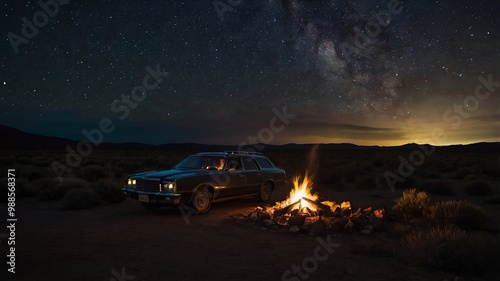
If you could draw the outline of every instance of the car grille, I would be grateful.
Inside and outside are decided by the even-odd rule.
[[[138,190],[154,192],[159,192],[160,190],[160,185],[159,181],[151,180],[138,179],[136,182],[136,187]]]

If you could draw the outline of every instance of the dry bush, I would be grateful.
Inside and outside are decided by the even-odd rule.
[[[109,178],[105,178],[107,179],[102,179],[98,180],[96,184],[93,186],[99,196],[104,200],[108,202],[121,202],[124,198],[124,194],[120,187],[123,187],[124,182],[121,180]]]
[[[415,231],[409,234],[403,239],[402,243],[417,259],[420,263],[425,264],[434,268],[466,273],[478,273],[488,269],[495,268],[500,256],[500,249],[498,241],[484,234],[470,233],[452,226],[446,226],[444,227],[438,227],[423,231]]]
[[[474,168],[472,167],[463,167],[458,169],[453,173],[452,178],[457,179],[463,179],[469,175],[473,175],[477,174]]]
[[[64,196],[61,203],[61,207],[63,210],[76,209],[84,209],[95,206],[99,204],[99,199],[97,195],[93,189],[89,187],[84,188],[72,189],[67,192]]]
[[[466,201],[448,200],[450,201],[437,202],[431,209],[430,218],[434,220],[441,225],[454,225],[465,230],[478,230],[491,228],[491,218],[488,214],[485,209],[480,206],[474,205]]]
[[[427,179],[425,180],[424,180],[420,188],[420,189],[429,193],[431,193],[446,196],[451,195],[455,195],[455,191],[453,189],[451,182],[447,181],[448,180],[434,179]]]
[[[89,166],[82,167],[79,171],[79,175],[84,179],[91,182],[95,181],[99,179],[107,177],[107,175],[103,167],[99,165],[87,165]]]
[[[466,184],[465,189],[464,189],[467,194],[473,196],[489,196],[494,194],[494,193],[490,185],[487,181],[483,180],[472,180]]]
[[[415,217],[422,216],[428,212],[428,206],[429,198],[427,192],[417,192],[416,189],[410,189],[403,191],[403,196],[395,200],[395,204],[393,208],[396,211],[406,216],[412,217],[417,216]]]
[[[43,189],[39,189],[38,196],[39,200],[45,201],[54,200],[58,200],[62,198],[69,191],[73,189],[80,189],[89,187],[88,183],[84,179],[70,178],[65,178],[62,182],[54,185],[47,186]]]

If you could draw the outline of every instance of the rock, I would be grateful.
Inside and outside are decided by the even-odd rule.
[[[258,212],[260,211],[255,210],[257,211],[253,211],[250,215],[250,218],[253,219],[257,219],[258,217]]]
[[[300,228],[298,226],[294,225],[295,226],[290,227],[289,231],[293,233],[295,233],[300,232]]]
[[[306,220],[306,217],[304,216],[297,215],[290,217],[288,220],[288,224],[291,226],[298,226],[299,228],[303,226]]]
[[[318,219],[318,220],[310,225],[310,232],[315,235],[320,235],[325,234],[327,230],[327,226],[325,222],[321,219]]]
[[[350,201],[345,201],[341,203],[341,215],[344,216],[351,214],[351,212],[352,210]]]
[[[339,232],[343,231],[345,227],[348,222],[348,219],[346,218],[342,218],[337,221],[333,223],[332,228],[332,230]]]
[[[374,213],[375,217],[379,219],[382,219],[384,216],[385,211],[382,207],[382,209],[375,210]]]
[[[274,221],[271,219],[264,219],[262,222],[264,226],[269,227],[273,226],[274,225]]]
[[[257,219],[258,217],[259,221],[264,221],[262,220],[268,219],[270,218],[270,214],[266,212],[262,211],[258,211],[257,214]]]
[[[373,234],[374,230],[374,226],[370,224],[367,224],[365,227],[360,233],[367,235],[369,235]]]
[[[363,230],[368,223],[368,219],[367,218],[363,216],[358,216],[360,217],[351,217],[350,219],[354,224],[355,227],[357,231]]]
[[[358,208],[355,212],[351,214],[352,217],[356,217],[360,216],[361,212],[361,208]]]
[[[370,218],[370,223],[374,226],[375,230],[375,231],[380,232],[384,232],[388,231],[388,225],[385,221],[374,218],[372,218],[371,220]]]
[[[353,222],[349,219],[348,220],[345,226],[344,225],[344,230],[351,232],[353,231],[355,226]]]

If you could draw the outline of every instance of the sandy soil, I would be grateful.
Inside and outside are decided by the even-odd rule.
[[[411,260],[400,247],[400,237],[390,233],[376,233],[370,236],[358,234],[337,234],[330,237],[331,241],[341,245],[326,260],[318,262],[317,268],[308,273],[304,272],[302,276],[290,274],[288,279],[282,279],[283,273],[294,265],[302,265],[305,259],[314,255],[314,250],[319,244],[316,237],[308,234],[297,234],[254,226],[242,225],[234,218],[251,212],[259,204],[251,198],[214,204],[208,214],[190,217],[187,225],[178,209],[163,209],[157,213],[147,212],[138,202],[128,199],[118,204],[103,205],[88,210],[70,211],[58,211],[58,202],[40,202],[33,199],[18,200],[17,246],[15,279],[10,275],[4,275],[5,269],[0,275],[2,280],[309,280],[443,280],[453,280],[455,275],[414,265]],[[356,193],[348,192],[335,194],[338,201],[352,200],[354,207],[391,205],[394,195],[389,192],[372,193],[366,191]],[[485,277],[461,276],[459,280],[494,280],[493,275],[487,273]],[[371,252],[367,249],[375,246],[382,251]],[[272,199],[279,199],[282,194],[275,194]]]

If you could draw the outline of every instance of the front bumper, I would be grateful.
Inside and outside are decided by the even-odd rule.
[[[151,192],[138,190],[133,188],[123,187],[124,195],[132,199],[137,200],[144,203],[149,203],[165,205],[176,205],[180,204],[181,200],[181,194],[174,193],[156,192]]]

